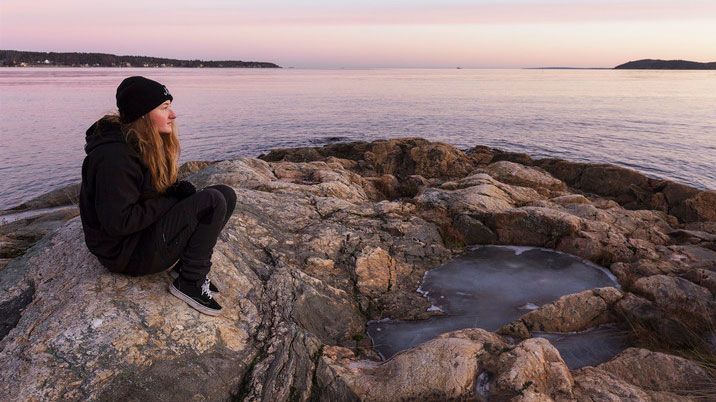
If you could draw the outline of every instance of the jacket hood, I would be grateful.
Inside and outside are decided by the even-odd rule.
[[[89,127],[86,131],[86,137],[85,152],[88,154],[98,147],[104,144],[120,142],[121,143],[126,143],[125,137],[121,130],[120,124],[108,121],[104,119],[100,119]]]

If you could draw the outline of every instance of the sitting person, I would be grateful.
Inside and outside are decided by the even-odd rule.
[[[151,274],[171,269],[178,275],[168,289],[171,293],[202,313],[217,316],[222,308],[212,296],[218,290],[208,278],[211,266],[211,257],[219,235],[233,212],[237,196],[230,187],[223,185],[210,186],[198,191],[188,181],[177,181],[180,146],[172,103],[173,98],[165,86],[147,78],[136,76],[124,79],[115,91],[119,114],[103,116],[86,131],[85,157],[82,167],[82,178],[79,207],[87,247],[107,269],[113,272],[135,276]]]

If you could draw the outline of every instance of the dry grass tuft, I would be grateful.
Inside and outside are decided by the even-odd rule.
[[[701,366],[709,376],[710,380],[703,384],[694,384],[694,388],[686,390],[673,390],[673,392],[701,401],[716,401],[716,323],[712,320],[702,322],[698,329],[693,325],[679,319],[670,319],[670,329],[679,331],[681,335],[677,345],[671,341],[663,332],[651,325],[642,322],[626,319],[630,329],[632,338],[635,346],[654,351],[661,352],[682,357],[695,362]]]

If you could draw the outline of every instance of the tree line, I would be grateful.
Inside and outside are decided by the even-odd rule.
[[[111,54],[71,52],[66,53],[54,52],[35,52],[11,50],[0,50],[0,67],[41,66],[93,67],[183,67],[194,68],[198,67],[215,68],[281,68],[273,63],[266,62],[225,60],[221,61],[185,60],[140,56],[120,56]]]

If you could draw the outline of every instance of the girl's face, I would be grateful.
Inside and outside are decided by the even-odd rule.
[[[168,100],[163,103],[148,113],[149,118],[152,123],[158,130],[160,134],[171,134],[173,130],[174,119],[177,117],[175,113],[171,108],[171,101]]]

